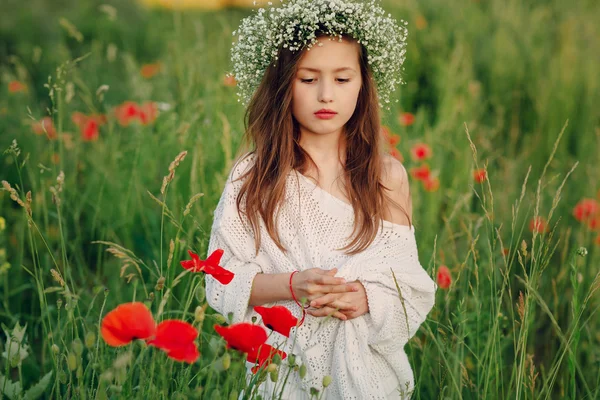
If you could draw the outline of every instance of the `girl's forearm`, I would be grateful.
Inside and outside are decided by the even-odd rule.
[[[268,303],[284,300],[292,300],[292,297],[289,286],[289,281],[290,273],[258,273],[253,280],[249,304],[249,306],[259,306]]]

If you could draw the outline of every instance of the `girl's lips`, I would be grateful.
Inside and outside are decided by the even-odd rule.
[[[328,113],[322,112],[320,113],[315,113],[316,117],[320,119],[330,119],[336,116],[338,114],[334,113]]]

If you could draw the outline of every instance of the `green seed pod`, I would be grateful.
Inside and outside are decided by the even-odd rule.
[[[54,343],[51,347],[52,351],[55,355],[58,355],[60,352],[60,348],[55,344]]]
[[[288,357],[288,361],[289,365],[293,367],[295,364],[295,358],[296,358],[294,354],[289,354]]]
[[[235,389],[231,391],[229,396],[229,400],[238,400],[239,395],[237,391]]]
[[[272,363],[277,364],[275,365],[280,365],[282,360],[282,359],[279,353],[276,353],[272,358]]]
[[[216,313],[214,315],[213,313],[213,318],[214,318],[217,324],[222,324],[226,322],[226,321],[225,317],[220,314]]]
[[[277,382],[278,378],[278,371],[276,370],[269,373],[270,377],[270,378],[272,382]]]
[[[271,372],[279,370],[278,369],[278,368],[276,364],[270,363],[267,368],[267,372],[271,373]]]
[[[199,303],[203,303],[206,295],[204,286],[200,285],[198,285],[195,290],[195,296],[196,298]]]
[[[67,374],[63,371],[61,370],[58,375],[58,377],[59,381],[63,384],[66,384],[67,380]]]
[[[201,323],[204,321],[205,315],[205,311],[203,307],[201,306],[197,306],[195,310],[195,322],[197,323]]]
[[[231,364],[231,357],[229,353],[227,352],[223,355],[222,360],[223,369],[227,370],[230,368]]]
[[[92,331],[88,331],[85,337],[85,346],[89,349],[93,348],[96,342],[96,334]]]
[[[328,375],[324,376],[322,383],[323,385],[323,387],[328,387],[330,384],[332,380],[332,377]]]
[[[76,355],[72,352],[69,352],[68,356],[67,357],[67,365],[69,370],[71,371],[75,371],[77,368],[77,359]]]
[[[318,396],[319,392],[318,388],[312,387],[310,389],[310,394],[311,398],[313,396]]]
[[[77,369],[76,374],[77,379],[81,379],[83,376],[83,368],[81,364],[80,364]]]
[[[302,380],[306,375],[307,371],[306,365],[302,364],[299,369],[299,375]]]
[[[84,348],[83,345],[82,341],[78,338],[75,338],[72,343],[72,348],[76,356],[79,358],[82,356]]]

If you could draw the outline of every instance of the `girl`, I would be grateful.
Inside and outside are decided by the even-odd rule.
[[[291,341],[273,331],[267,342],[289,354],[294,354],[298,364],[305,364],[307,373],[303,380],[295,371],[287,378],[282,399],[308,399],[311,387],[323,391],[323,376],[333,377],[323,396],[328,399],[388,399],[409,398],[414,386],[413,373],[403,348],[433,308],[436,285],[418,262],[407,173],[401,163],[382,151],[379,109],[402,65],[406,33],[390,18],[381,17],[383,12],[373,0],[368,4],[337,0],[292,0],[276,10],[259,10],[257,15],[243,21],[232,57],[242,99],[251,97],[246,113],[246,148],[231,170],[215,212],[208,251],[224,249],[221,265],[236,275],[229,285],[222,285],[207,275],[206,290],[209,305],[236,323],[260,317],[252,307],[284,305],[302,322],[290,332]],[[263,399],[280,393],[282,384],[268,379],[260,387]],[[303,306],[294,300],[304,298],[308,301],[305,319]]]

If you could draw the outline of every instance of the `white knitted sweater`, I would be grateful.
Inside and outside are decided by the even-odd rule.
[[[248,305],[253,279],[257,273],[280,273],[317,267],[325,269],[339,268],[337,275],[349,281],[359,280],[365,288],[370,312],[345,322],[335,318],[306,316],[304,324],[291,330],[289,339],[274,332],[269,336],[268,343],[296,356],[296,362],[305,364],[308,372],[302,381],[295,371],[288,378],[284,398],[307,399],[310,386],[322,390],[322,378],[327,374],[333,378],[331,385],[325,389],[327,399],[372,399],[403,398],[400,392],[409,393],[414,389],[413,373],[404,349],[405,344],[415,334],[434,304],[436,285],[419,263],[414,228],[385,221],[373,243],[361,253],[350,257],[335,249],[348,244],[354,218],[352,206],[322,189],[306,177],[294,170],[288,176],[285,199],[278,220],[279,237],[289,253],[285,254],[274,244],[260,219],[262,241],[258,256],[255,256],[254,237],[248,221],[242,224],[237,213],[236,198],[243,180],[237,180],[251,165],[253,154],[238,162],[229,175],[220,200],[215,210],[208,253],[220,248],[224,250],[220,265],[236,274],[230,284],[224,286],[210,276],[206,276],[206,292],[209,305],[224,316],[233,313],[233,323],[251,320],[254,315],[260,323],[260,316]],[[283,305],[300,319],[302,310],[292,301],[278,301],[264,306]],[[274,384],[268,379],[261,387],[270,394]],[[394,271],[404,303],[400,299],[390,268]],[[278,384],[280,388],[287,368],[281,368]]]

